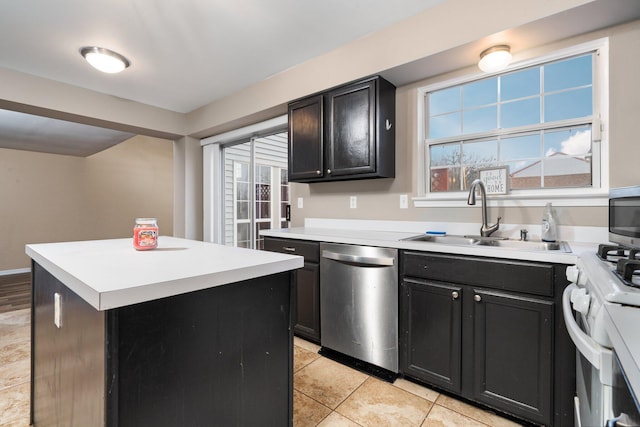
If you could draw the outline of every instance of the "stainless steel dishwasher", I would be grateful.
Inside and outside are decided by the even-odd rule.
[[[394,373],[398,373],[398,258],[396,249],[339,244],[321,243],[320,280],[321,343],[322,351],[331,350],[361,361],[383,368]]]

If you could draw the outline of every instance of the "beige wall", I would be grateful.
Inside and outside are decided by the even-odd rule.
[[[25,254],[25,244],[32,243],[129,237],[136,217],[148,216],[157,217],[161,235],[173,235],[173,174],[172,163],[173,149],[171,141],[147,137],[138,136],[87,158],[4,149],[0,149],[0,232],[2,242],[0,249],[0,271],[30,267],[29,259]]]
[[[464,73],[465,69],[457,72],[397,88],[396,97],[396,113],[397,117],[396,136],[396,179],[386,179],[310,184],[292,184],[292,217],[294,226],[302,225],[305,217],[330,218],[352,218],[424,221],[477,222],[480,216],[478,208],[465,207],[455,208],[414,208],[410,202],[410,209],[399,209],[399,194],[408,194],[410,198],[418,196],[417,157],[417,97],[416,88]],[[640,146],[637,123],[640,116],[640,85],[637,80],[640,75],[640,55],[634,54],[640,45],[640,20],[635,22],[586,35],[534,50],[538,54],[577,43],[596,39],[606,36],[610,36],[610,121],[609,125],[610,141],[610,181],[612,186],[640,185],[638,162],[640,158]],[[606,226],[607,214],[605,207],[556,207],[559,223],[563,225]],[[543,207],[514,208],[490,208],[490,219],[494,221],[499,214],[505,222],[513,224],[538,224],[541,218]],[[358,196],[358,209],[349,209],[349,198],[352,194]],[[304,197],[304,209],[297,209],[296,197]]]

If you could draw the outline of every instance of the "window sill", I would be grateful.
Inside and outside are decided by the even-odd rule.
[[[608,192],[599,192],[586,195],[553,195],[555,196],[545,195],[536,196],[530,195],[517,196],[511,195],[487,195],[487,205],[493,207],[532,207],[545,206],[549,201],[555,206],[587,207],[608,206]],[[416,197],[412,199],[415,208],[440,207],[460,207],[467,206],[467,194],[459,194],[435,197]]]

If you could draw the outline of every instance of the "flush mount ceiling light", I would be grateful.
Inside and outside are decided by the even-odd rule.
[[[505,69],[509,64],[512,58],[510,51],[510,46],[506,45],[496,45],[484,50],[480,55],[480,59],[478,66],[483,72],[496,72]]]
[[[130,62],[123,56],[111,50],[99,47],[84,47],[80,49],[81,55],[95,68],[106,73],[117,73],[122,71],[130,65]]]

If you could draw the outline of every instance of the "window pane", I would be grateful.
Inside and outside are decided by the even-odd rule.
[[[461,115],[459,112],[432,117],[429,119],[429,138],[433,139],[438,138],[460,135],[462,130]]]
[[[545,95],[544,100],[545,122],[590,116],[592,113],[592,92],[590,87],[549,95]]]
[[[462,86],[463,106],[464,109],[496,103],[497,101],[497,96],[498,78],[496,77],[490,79],[486,79],[471,83]]]
[[[541,188],[541,163],[540,159],[535,161],[508,162],[505,164],[509,166],[510,176],[510,185],[511,189],[532,189]]]
[[[237,235],[237,247],[249,247],[249,239],[250,223],[240,223],[236,225]]]
[[[256,184],[255,188],[256,190],[256,200],[270,200],[271,196],[271,186],[267,184]]]
[[[433,166],[460,165],[460,143],[453,143],[451,144],[442,144],[434,145],[430,146],[430,165]]]
[[[544,139],[544,150],[545,156],[552,156],[557,153],[561,153],[576,156],[584,156],[591,153],[591,126],[583,126],[581,127],[545,132]]]
[[[522,126],[540,123],[540,98],[531,98],[528,99],[506,103],[501,105],[501,128],[505,129],[513,127]]]
[[[237,209],[237,219],[240,219],[245,220],[249,219],[249,202],[238,202],[236,203]]]
[[[464,111],[463,128],[465,134],[492,130],[497,128],[497,105],[488,107]]]
[[[248,167],[249,167],[247,163],[243,163],[237,162],[235,164],[235,176],[236,180],[243,181],[248,181],[249,179],[249,171]]]
[[[529,135],[503,138],[500,143],[500,160],[505,161],[532,158],[541,158],[541,148],[540,135],[538,134]],[[509,171],[514,171],[511,167]]]
[[[544,66],[544,84],[545,92],[550,92],[570,88],[592,84],[592,56],[590,54],[585,56],[574,58],[553,63]]]
[[[460,93],[461,91],[459,87],[452,87],[454,88],[445,89],[430,93],[428,99],[429,111],[429,115],[433,116],[460,110]]]
[[[465,165],[476,164],[489,164],[497,161],[497,140],[491,140],[489,141],[473,142],[463,143],[463,162]]]
[[[271,206],[271,202],[256,202],[256,218],[262,219],[266,219],[271,217],[270,210]]]
[[[528,69],[505,75],[501,77],[501,93],[500,97],[502,101],[515,99],[539,94],[540,90],[540,72],[538,67],[532,69]]]
[[[450,168],[440,168],[431,170],[431,192],[460,191],[460,167],[452,167]]]
[[[249,196],[249,183],[237,182],[236,185],[236,196],[237,200],[248,200]]]
[[[591,185],[591,163],[590,158],[586,159],[572,157],[561,154],[557,154],[556,156],[544,159],[543,162],[544,188],[573,187],[582,187]]]

